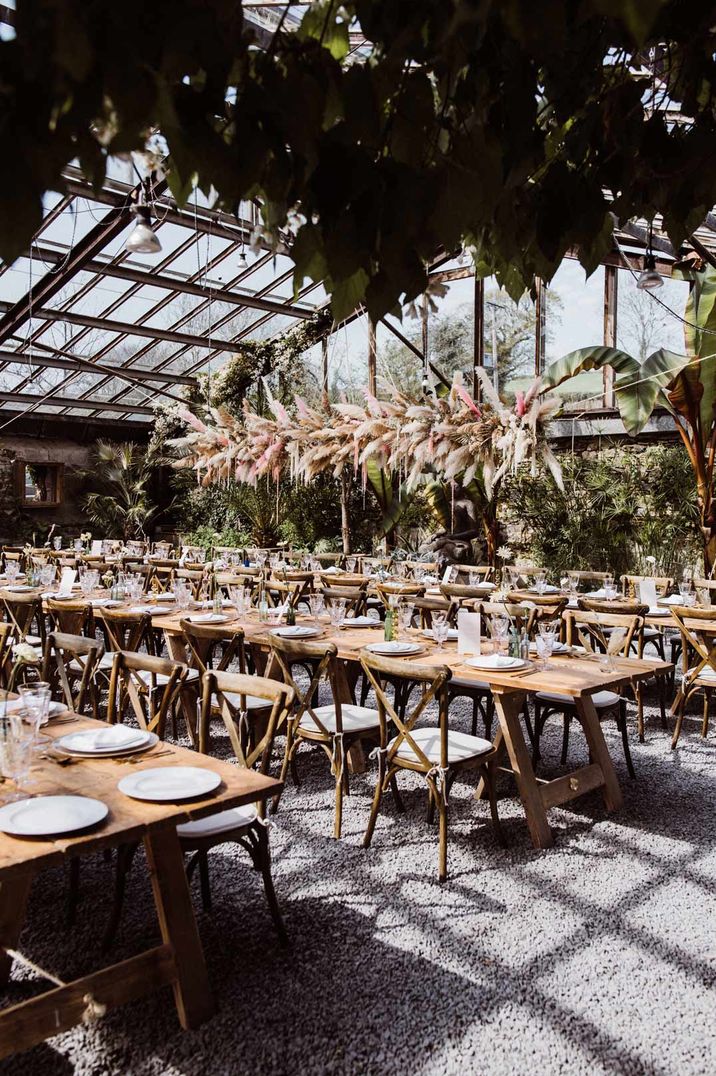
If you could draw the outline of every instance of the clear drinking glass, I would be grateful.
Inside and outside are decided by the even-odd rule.
[[[49,737],[40,735],[40,728],[48,722],[51,697],[51,688],[49,682],[39,681],[20,685],[18,689],[23,705],[23,718],[31,734],[33,743],[37,745],[49,742]]]
[[[325,601],[323,595],[320,593],[315,593],[310,595],[309,602],[312,618],[317,619],[325,613]]]
[[[55,551],[60,551],[62,547],[62,537],[58,536],[53,538],[53,547]]]
[[[406,636],[411,628],[414,609],[414,604],[410,602],[404,602],[399,605],[398,610],[398,620],[399,632],[401,636]]]
[[[356,566],[356,558],[352,556],[346,558],[345,564],[346,566],[346,570],[350,573],[354,573]]]
[[[546,570],[539,570],[535,575],[535,588],[538,594],[543,595],[547,585]]]
[[[5,573],[9,582],[12,583],[16,580],[19,573],[19,563],[14,560],[7,560],[5,568]]]
[[[13,802],[26,798],[30,794],[24,790],[24,784],[30,769],[32,759],[33,741],[31,734],[24,728],[20,722],[11,722],[5,738],[0,741],[0,772],[3,777],[13,782],[15,786],[15,792],[3,792],[3,798],[5,802]]]
[[[41,569],[40,576],[40,582],[43,587],[48,587],[54,582],[56,570],[53,565],[46,565]]]
[[[491,633],[496,654],[502,653],[506,648],[510,622],[508,616],[497,615],[491,616]]]
[[[580,579],[577,572],[567,572],[568,585],[568,589],[571,596],[575,596],[578,592]]]
[[[328,609],[331,625],[335,628],[339,628],[345,618],[346,604],[346,599],[332,599]]]
[[[617,587],[612,580],[610,583],[605,581],[604,588],[605,598],[610,601],[616,599],[617,595]]]
[[[441,611],[432,613],[432,629],[433,637],[437,645],[438,649],[442,649],[448,637],[449,631],[449,623],[447,613]]]

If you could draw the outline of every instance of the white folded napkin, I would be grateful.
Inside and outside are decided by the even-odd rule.
[[[513,668],[523,664],[521,660],[506,655],[492,654],[470,659],[465,663],[477,668],[498,669]]]
[[[379,619],[368,616],[358,616],[356,617],[346,617],[342,622],[342,626],[347,627],[380,627],[381,623]]]
[[[72,739],[72,747],[76,750],[84,750],[88,751],[120,748],[137,743],[144,739],[144,735],[140,730],[127,727],[120,724],[97,730],[89,730],[76,733]]]
[[[585,597],[594,598],[606,598],[606,592],[604,588],[601,588],[596,590],[585,593]]]

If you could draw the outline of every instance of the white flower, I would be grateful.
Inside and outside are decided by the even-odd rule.
[[[512,559],[513,555],[513,550],[509,546],[505,545],[497,549],[497,555],[501,560],[506,561]]]
[[[656,557],[652,556],[646,556],[645,559],[645,563],[655,565],[656,563]]]
[[[20,663],[35,663],[41,661],[42,655],[40,650],[27,643],[19,643],[12,647],[13,658]]]

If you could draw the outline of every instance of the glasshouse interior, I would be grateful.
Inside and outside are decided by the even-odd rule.
[[[716,843],[709,820],[716,803],[716,742],[710,722],[716,675],[716,26],[712,5],[662,0],[188,0],[84,4],[71,0],[18,0],[0,6],[0,1073],[34,1076],[282,1074],[709,1074],[716,1066]]]

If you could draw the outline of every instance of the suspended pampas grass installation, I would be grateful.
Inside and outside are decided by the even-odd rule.
[[[538,396],[539,380],[524,394],[519,392],[513,407],[503,402],[481,370],[482,400],[477,404],[465,388],[458,373],[447,395],[416,399],[397,393],[392,401],[379,400],[367,392],[365,406],[337,402],[326,410],[311,408],[298,396],[291,413],[275,399],[270,401],[272,416],[260,416],[246,406],[239,418],[220,407],[210,409],[211,422],[204,422],[188,411],[179,412],[191,431],[172,443],[179,451],[178,467],[194,467],[199,481],[206,486],[229,479],[254,484],[264,475],[276,479],[286,471],[292,479],[306,482],[326,471],[338,477],[348,468],[358,474],[370,460],[403,477],[409,489],[428,471],[449,482],[459,478],[466,485],[480,472],[489,497],[501,478],[528,463],[534,470],[541,459],[561,486],[561,471],[546,441],[546,424],[559,407],[559,400]]]

